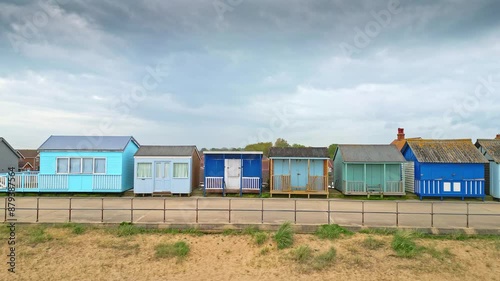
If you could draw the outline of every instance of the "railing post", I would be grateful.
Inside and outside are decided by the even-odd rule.
[[[294,224],[298,223],[297,222],[297,199],[294,199]]]
[[[228,218],[230,224],[231,222],[231,199],[229,199],[228,212]]]
[[[399,227],[399,202],[396,202],[396,227]]]
[[[365,211],[364,204],[366,202],[362,201],[362,226],[364,226],[365,218],[365,216],[364,209]]]
[[[163,214],[163,223],[166,223],[166,198],[164,198],[163,203],[164,203],[163,206],[164,207]]]
[[[467,202],[466,204],[467,208],[466,221],[466,227],[469,228],[469,204],[471,204]]]
[[[69,201],[69,222],[71,222],[72,218],[72,199],[70,196]]]
[[[36,222],[39,222],[39,197],[37,197],[37,205],[36,218]]]
[[[199,219],[199,198],[197,198],[196,201],[196,223],[198,223]]]
[[[133,223],[133,207],[134,209],[133,204],[133,199],[135,198],[131,198],[131,223]]]
[[[434,227],[434,202],[431,202],[431,227]]]
[[[101,223],[105,222],[104,221],[104,199],[105,198],[101,197]]]

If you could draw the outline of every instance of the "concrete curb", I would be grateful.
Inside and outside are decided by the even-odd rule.
[[[226,230],[244,230],[248,228],[255,228],[262,231],[276,231],[282,224],[229,224],[219,223],[221,224],[193,223],[182,224],[176,223],[134,223],[135,226],[151,229],[177,229],[181,230],[192,229],[196,229],[204,233],[221,233]],[[459,234],[464,234],[469,236],[474,235],[500,235],[500,229],[486,229],[464,228],[432,228],[410,227],[387,227],[385,226],[377,227],[357,226],[347,225],[339,225],[342,227],[354,232],[358,232],[362,230],[372,229],[387,230],[409,230],[423,233],[436,235]],[[291,224],[296,234],[310,234],[315,232],[321,225]],[[121,223],[78,223],[78,224],[95,226],[110,227],[118,227]],[[59,225],[65,223],[17,223],[21,224]]]

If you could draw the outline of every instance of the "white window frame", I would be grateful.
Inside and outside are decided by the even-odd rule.
[[[82,157],[81,160],[81,174],[85,175],[89,175],[94,174],[94,158],[92,157]],[[84,161],[83,160],[86,159],[91,159],[92,161],[92,171],[89,173],[84,172],[86,173],[84,173],[83,165]]]
[[[189,177],[190,172],[189,170],[190,166],[189,168],[189,163],[181,162],[177,162],[179,163],[173,163],[172,168],[173,173],[172,176],[173,179],[188,179]],[[185,177],[176,177],[175,174],[175,165],[179,165],[178,164],[186,165],[187,167],[187,176]]]
[[[69,157],[56,157],[55,170],[56,174],[69,174],[70,170],[69,163]],[[58,163],[59,159],[66,159],[67,163],[67,172],[59,172],[58,169]]]
[[[80,157],[69,157],[69,161],[68,172],[70,174],[82,174],[82,168],[83,170],[82,163],[82,158]],[[80,168],[78,172],[72,172],[71,165],[71,160],[73,159],[79,159],[80,163]]]
[[[153,178],[154,170],[153,172],[154,166],[152,162],[137,162],[135,174],[136,178],[141,179],[151,179]],[[139,164],[148,164],[152,167],[150,167],[151,171],[150,171],[151,176],[149,177],[140,177],[137,175]]]

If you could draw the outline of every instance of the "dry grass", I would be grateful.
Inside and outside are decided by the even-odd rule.
[[[210,235],[196,236],[184,233],[180,234],[162,232],[120,236],[108,230],[88,229],[76,236],[73,228],[40,228],[22,225],[18,228],[17,263],[17,275],[8,274],[6,266],[0,273],[0,280],[185,280],[285,280],[289,281],[300,280],[441,280],[499,280],[500,264],[496,261],[500,259],[497,240],[485,239],[445,240],[414,237],[412,241],[423,250],[411,259],[398,257],[396,251],[392,249],[393,235],[359,233],[337,240],[322,240],[313,235],[294,234],[294,249],[278,250],[276,241],[269,239],[262,246],[256,245],[253,235]],[[156,246],[174,244],[180,241],[189,245],[189,252],[180,263],[173,259],[156,258]],[[290,258],[300,245],[308,245],[294,259]],[[299,261],[306,263],[318,256],[319,264],[311,263],[305,268]],[[0,247],[0,256],[7,256],[7,246]]]

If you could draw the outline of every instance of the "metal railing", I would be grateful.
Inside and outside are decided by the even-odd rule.
[[[316,225],[337,223],[343,225],[352,225],[382,227],[434,227],[465,228],[473,227],[477,228],[500,229],[500,203],[451,202],[385,201],[365,201],[329,199],[271,199],[229,198],[131,198],[72,198],[50,197],[17,198],[16,212],[22,214],[17,217],[18,222],[74,222],[119,223],[125,221],[134,222],[161,223],[174,222],[184,224],[214,223],[271,224],[289,221],[295,224]],[[6,197],[4,208],[0,208],[4,213],[4,222],[7,221],[8,206]],[[208,218],[201,221],[200,216]]]

